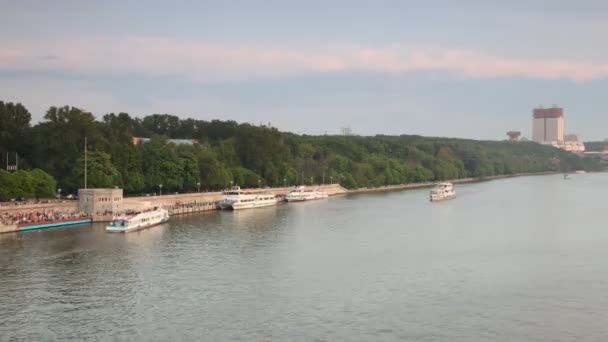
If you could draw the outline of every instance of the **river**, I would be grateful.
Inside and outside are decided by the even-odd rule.
[[[86,226],[0,235],[0,340],[17,341],[69,340],[212,341],[261,341],[276,340],[307,341],[491,341],[601,341],[608,337],[608,265],[607,174],[572,175],[569,181],[558,175],[514,178],[455,186],[459,196],[450,202],[428,203],[428,189],[341,197],[321,201],[234,212],[213,212],[173,218],[168,224],[129,234],[108,234],[100,224]]]

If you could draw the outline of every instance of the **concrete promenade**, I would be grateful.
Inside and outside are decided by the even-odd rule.
[[[163,205],[169,208],[179,202],[183,204],[196,203],[215,203],[220,201],[222,197],[222,192],[219,191],[215,192],[207,192],[157,196],[135,197],[125,197],[123,200],[123,209],[139,209],[151,206]],[[338,184],[332,184],[330,185],[311,186],[314,188],[318,188],[328,193],[330,196],[346,194],[350,191]],[[263,192],[267,193],[269,192],[279,196],[284,196],[294,187],[282,187],[280,188],[275,188],[261,189],[257,188],[243,189],[244,191],[256,193]],[[210,206],[204,206],[200,211],[205,211],[212,210]],[[179,214],[182,210],[176,210],[175,214]],[[185,210],[183,212],[193,212]]]
[[[207,211],[217,210],[217,203],[222,199],[222,191],[207,192],[165,195],[161,196],[127,197],[123,198],[123,210],[139,210],[154,206],[166,206],[172,215],[186,214]],[[370,188],[362,188],[349,190],[337,184],[310,186],[314,188],[318,188],[326,192],[331,196],[394,191],[425,188],[433,187],[437,182],[425,182],[396,185],[392,185]],[[32,212],[45,209],[66,210],[78,210],[78,201],[65,200],[60,202],[19,205],[0,206],[0,214],[15,212]],[[492,176],[481,179],[477,178],[469,178],[450,180],[445,181],[457,184],[479,182],[512,177],[546,175],[555,172],[544,172],[512,175]],[[256,188],[242,189],[249,192],[269,192],[279,196],[285,196],[294,187],[281,187],[264,189]],[[0,224],[0,233],[10,232],[18,230],[16,226],[8,226]],[[93,218],[95,222],[102,222],[111,220],[111,215]]]

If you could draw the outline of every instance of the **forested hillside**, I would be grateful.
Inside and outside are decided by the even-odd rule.
[[[44,170],[55,178],[58,186],[69,192],[83,186],[85,136],[88,141],[88,187],[122,187],[129,193],[156,192],[160,183],[166,191],[195,191],[199,182],[201,190],[221,189],[233,182],[246,187],[286,185],[305,183],[338,182],[349,188],[365,187],[469,177],[482,177],[529,172],[566,171],[577,169],[593,170],[599,167],[596,159],[581,158],[573,154],[530,142],[512,142],[482,141],[414,136],[309,136],[280,132],[276,128],[229,121],[182,119],[172,115],[158,114],[137,118],[126,113],[106,114],[98,121],[93,114],[74,107],[50,107],[41,123],[32,125],[30,112],[20,104],[0,102],[0,157],[6,163],[6,152],[18,152],[20,159],[20,168]],[[178,145],[166,142],[168,138],[195,139],[199,142],[193,145]],[[135,145],[132,141],[133,136],[152,138],[151,142]]]
[[[585,145],[586,151],[595,152],[600,152],[604,151],[604,149],[608,148],[608,141],[599,141],[595,142],[585,142]]]

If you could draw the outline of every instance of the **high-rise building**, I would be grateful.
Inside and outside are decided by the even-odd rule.
[[[564,138],[564,117],[563,108],[553,107],[551,108],[537,108],[533,110],[533,127],[532,138],[535,142],[540,143],[563,142]]]

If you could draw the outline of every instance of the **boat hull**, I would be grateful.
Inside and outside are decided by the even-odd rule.
[[[319,200],[326,199],[328,198],[326,195],[325,197],[321,197],[303,198],[285,198],[285,201],[288,202],[301,202]]]
[[[457,196],[454,194],[446,196],[435,196],[431,195],[430,200],[432,202],[437,202],[449,200],[453,199]]]
[[[168,222],[168,218],[155,223],[136,225],[132,227],[125,228],[108,226],[106,227],[106,231],[112,233],[126,233],[140,230],[152,227]]]
[[[279,201],[277,200],[273,200],[271,201],[264,201],[242,202],[236,202],[232,203],[228,202],[220,203],[219,205],[222,210],[235,210],[252,209],[278,205]]]
[[[21,224],[17,225],[18,231],[23,231],[41,229],[63,227],[91,223],[93,219],[90,217],[81,217],[83,218],[61,220],[49,221],[44,222],[32,223]]]

